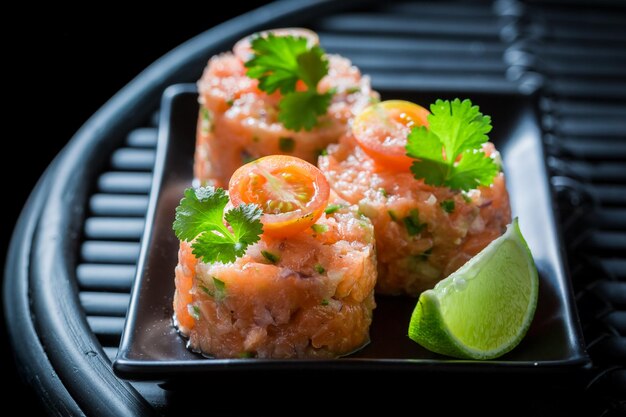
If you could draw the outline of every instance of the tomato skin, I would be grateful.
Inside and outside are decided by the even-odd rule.
[[[411,102],[400,100],[388,100],[368,107],[356,117],[352,128],[352,132],[357,142],[364,152],[373,159],[379,165],[390,170],[405,171],[409,169],[414,160],[406,155],[406,138],[412,127],[421,126],[428,126],[427,116],[431,113],[426,109]]]
[[[327,205],[330,194],[330,187],[327,180],[319,169],[310,163],[295,157],[283,155],[273,155],[260,158],[241,167],[231,177],[229,185],[229,193],[232,204],[236,206],[245,203],[252,203],[259,204],[264,212],[261,218],[264,234],[273,238],[285,238],[299,233],[313,225],[323,213]],[[302,197],[301,207],[293,207],[293,203],[280,200],[282,194],[292,197]],[[286,189],[272,190],[270,185],[266,179],[269,176]],[[294,194],[299,191],[303,194]],[[278,205],[272,206],[273,202]],[[274,210],[269,209],[276,206]]]

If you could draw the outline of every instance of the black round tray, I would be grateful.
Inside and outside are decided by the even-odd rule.
[[[530,375],[522,382],[549,385],[550,393],[516,405],[503,414],[546,413],[561,415],[585,409],[594,414],[618,412],[626,376],[622,365],[626,360],[626,257],[625,224],[626,202],[625,143],[626,76],[619,70],[626,61],[626,8],[615,1],[589,6],[575,0],[553,4],[511,1],[475,3],[378,2],[366,1],[279,1],[222,24],[185,43],[150,66],[91,117],[49,167],[32,194],[16,227],[7,260],[4,299],[8,329],[21,372],[52,414],[123,415],[147,415],[157,411],[168,414],[202,414],[206,409],[186,403],[179,395],[168,393],[155,384],[132,384],[119,380],[110,369],[123,325],[149,187],[156,132],[154,117],[163,90],[171,84],[196,81],[210,55],[229,49],[236,40],[254,31],[278,26],[307,26],[319,31],[326,49],[346,55],[373,77],[374,86],[390,90],[474,90],[478,92],[528,92],[539,89],[545,142],[559,203],[559,213],[583,327],[594,366],[588,373],[574,379],[558,377],[541,382]],[[493,402],[507,404],[516,396]],[[297,381],[297,374],[284,376]],[[217,408],[227,414],[227,406]]]

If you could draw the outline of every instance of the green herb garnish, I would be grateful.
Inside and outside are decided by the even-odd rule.
[[[280,137],[279,140],[279,149],[283,152],[288,152],[290,153],[294,151],[295,147],[295,143],[294,139],[287,137]]]
[[[387,212],[392,221],[397,221],[398,219],[397,215],[394,211],[390,210],[387,211],[389,212]]]
[[[223,300],[226,296],[226,284],[222,281],[216,277],[212,277],[215,290],[214,296],[216,300]]]
[[[445,200],[441,202],[440,205],[445,212],[449,213],[453,213],[455,209],[455,201],[453,200]]]
[[[328,226],[323,224],[313,224],[311,227],[311,228],[315,233],[319,234],[324,233],[328,231]]]
[[[322,148],[324,149],[321,149],[317,151],[317,155],[318,157],[321,156],[327,156],[328,154],[328,152],[326,148]]]
[[[323,211],[327,214],[332,214],[343,208],[343,206],[338,204],[329,204],[325,210]]]
[[[188,309],[189,312],[195,320],[200,320],[201,316],[200,315],[200,311],[199,307],[194,305],[192,305],[188,306],[192,308]]]
[[[193,241],[191,245],[193,254],[204,262],[210,263],[217,262],[232,262],[244,254],[248,246],[258,241],[263,231],[260,219],[262,212],[256,204],[243,204],[231,209],[224,214],[224,210],[229,199],[224,189],[210,187],[189,188],[185,190],[184,197],[177,208],[173,229],[180,240]],[[225,225],[224,220],[229,224],[232,231]]]
[[[207,108],[203,107],[201,107],[201,132],[205,135],[209,133],[213,130],[212,115],[212,113]]]
[[[262,250],[261,253],[264,258],[269,262],[272,264],[275,264],[279,262],[280,260],[280,256],[265,250]]]
[[[329,300],[327,299],[322,299],[321,303],[319,303],[323,306],[325,306],[329,305]]]
[[[319,274],[321,274],[325,273],[325,268],[319,263],[314,266],[315,271]]]
[[[222,281],[215,277],[212,277],[214,287],[216,291],[213,291],[205,286],[201,285],[198,287],[209,296],[214,298],[219,301],[226,297],[226,284]]]
[[[409,215],[403,219],[405,226],[409,235],[412,236],[418,235],[427,225],[426,223],[419,223],[419,212],[416,208],[409,211]]]
[[[426,184],[437,186],[446,186],[456,190],[467,190],[475,188],[481,185],[490,185],[499,169],[492,159],[487,157],[482,150],[482,145],[489,140],[487,134],[492,129],[490,117],[480,113],[478,106],[473,106],[471,101],[467,99],[462,101],[457,98],[452,102],[445,100],[438,100],[430,107],[431,113],[428,117],[429,127],[414,127],[408,137],[406,148],[408,156],[416,159],[410,168],[416,179],[423,179]]]
[[[330,104],[333,92],[321,94],[317,92],[317,86],[319,82],[328,72],[329,65],[322,47],[308,45],[308,39],[304,37],[286,36],[277,36],[271,33],[266,36],[259,36],[251,41],[253,57],[245,63],[248,77],[259,80],[259,89],[270,94],[278,90],[283,94],[279,107],[278,119],[286,128],[297,131],[302,129],[311,130],[317,123],[318,116],[325,114]],[[301,80],[307,87],[307,91],[296,91],[296,83]]]

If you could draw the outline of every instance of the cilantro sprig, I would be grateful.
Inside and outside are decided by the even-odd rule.
[[[244,254],[248,246],[260,240],[260,236],[263,232],[260,220],[262,213],[261,209],[255,204],[243,204],[231,209],[224,214],[224,210],[229,200],[228,196],[223,189],[210,187],[191,188],[185,189],[184,196],[177,208],[173,228],[177,237],[181,240],[192,241],[192,253],[199,259],[206,263],[221,262],[232,262]],[[230,229],[225,225],[224,220],[230,225]]]
[[[330,104],[333,92],[331,91],[321,94],[317,90],[317,84],[328,72],[329,65],[323,49],[316,45],[309,47],[307,38],[292,36],[277,36],[271,33],[266,36],[258,36],[250,42],[254,56],[245,63],[248,77],[259,80],[259,89],[271,94],[278,90],[283,94],[279,107],[278,119],[286,128],[297,131],[303,129],[310,131],[317,123],[318,116],[325,114]],[[302,81],[308,88],[304,91],[296,91],[297,81]]]
[[[437,186],[447,186],[453,189],[466,191],[482,185],[490,185],[499,170],[498,165],[490,158],[486,157],[482,149],[482,145],[489,140],[487,134],[492,130],[491,118],[482,114],[477,107],[468,99],[462,101],[457,98],[451,102],[447,100],[438,100],[430,106],[431,113],[428,117],[429,128],[422,126],[413,128],[409,134],[406,147],[407,155],[416,159],[411,166],[411,170],[417,179],[424,179],[426,184]]]

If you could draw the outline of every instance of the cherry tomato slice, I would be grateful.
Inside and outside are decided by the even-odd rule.
[[[250,35],[238,41],[233,48],[234,55],[243,62],[249,61],[253,54],[251,47],[251,39],[257,36],[261,36],[264,37],[271,33],[276,36],[285,36],[304,37],[308,39],[308,46],[319,45],[319,38],[317,34],[309,29],[301,28],[278,28],[280,29],[275,29],[264,31]]]
[[[326,179],[320,170],[313,165],[296,157],[281,155],[273,155],[258,159],[241,167],[232,175],[229,185],[229,193],[232,204],[236,206],[243,203],[251,203],[258,204],[263,211],[262,219],[264,234],[273,237],[279,238],[291,236],[305,230],[316,222],[322,214],[328,203],[330,188]]]
[[[379,164],[387,168],[400,171],[408,169],[412,163],[413,159],[407,156],[405,148],[407,141],[407,137],[412,127],[421,126],[428,126],[427,116],[430,114],[428,110],[416,104],[401,100],[389,100],[369,106],[355,118],[352,129],[353,135],[362,149]]]

